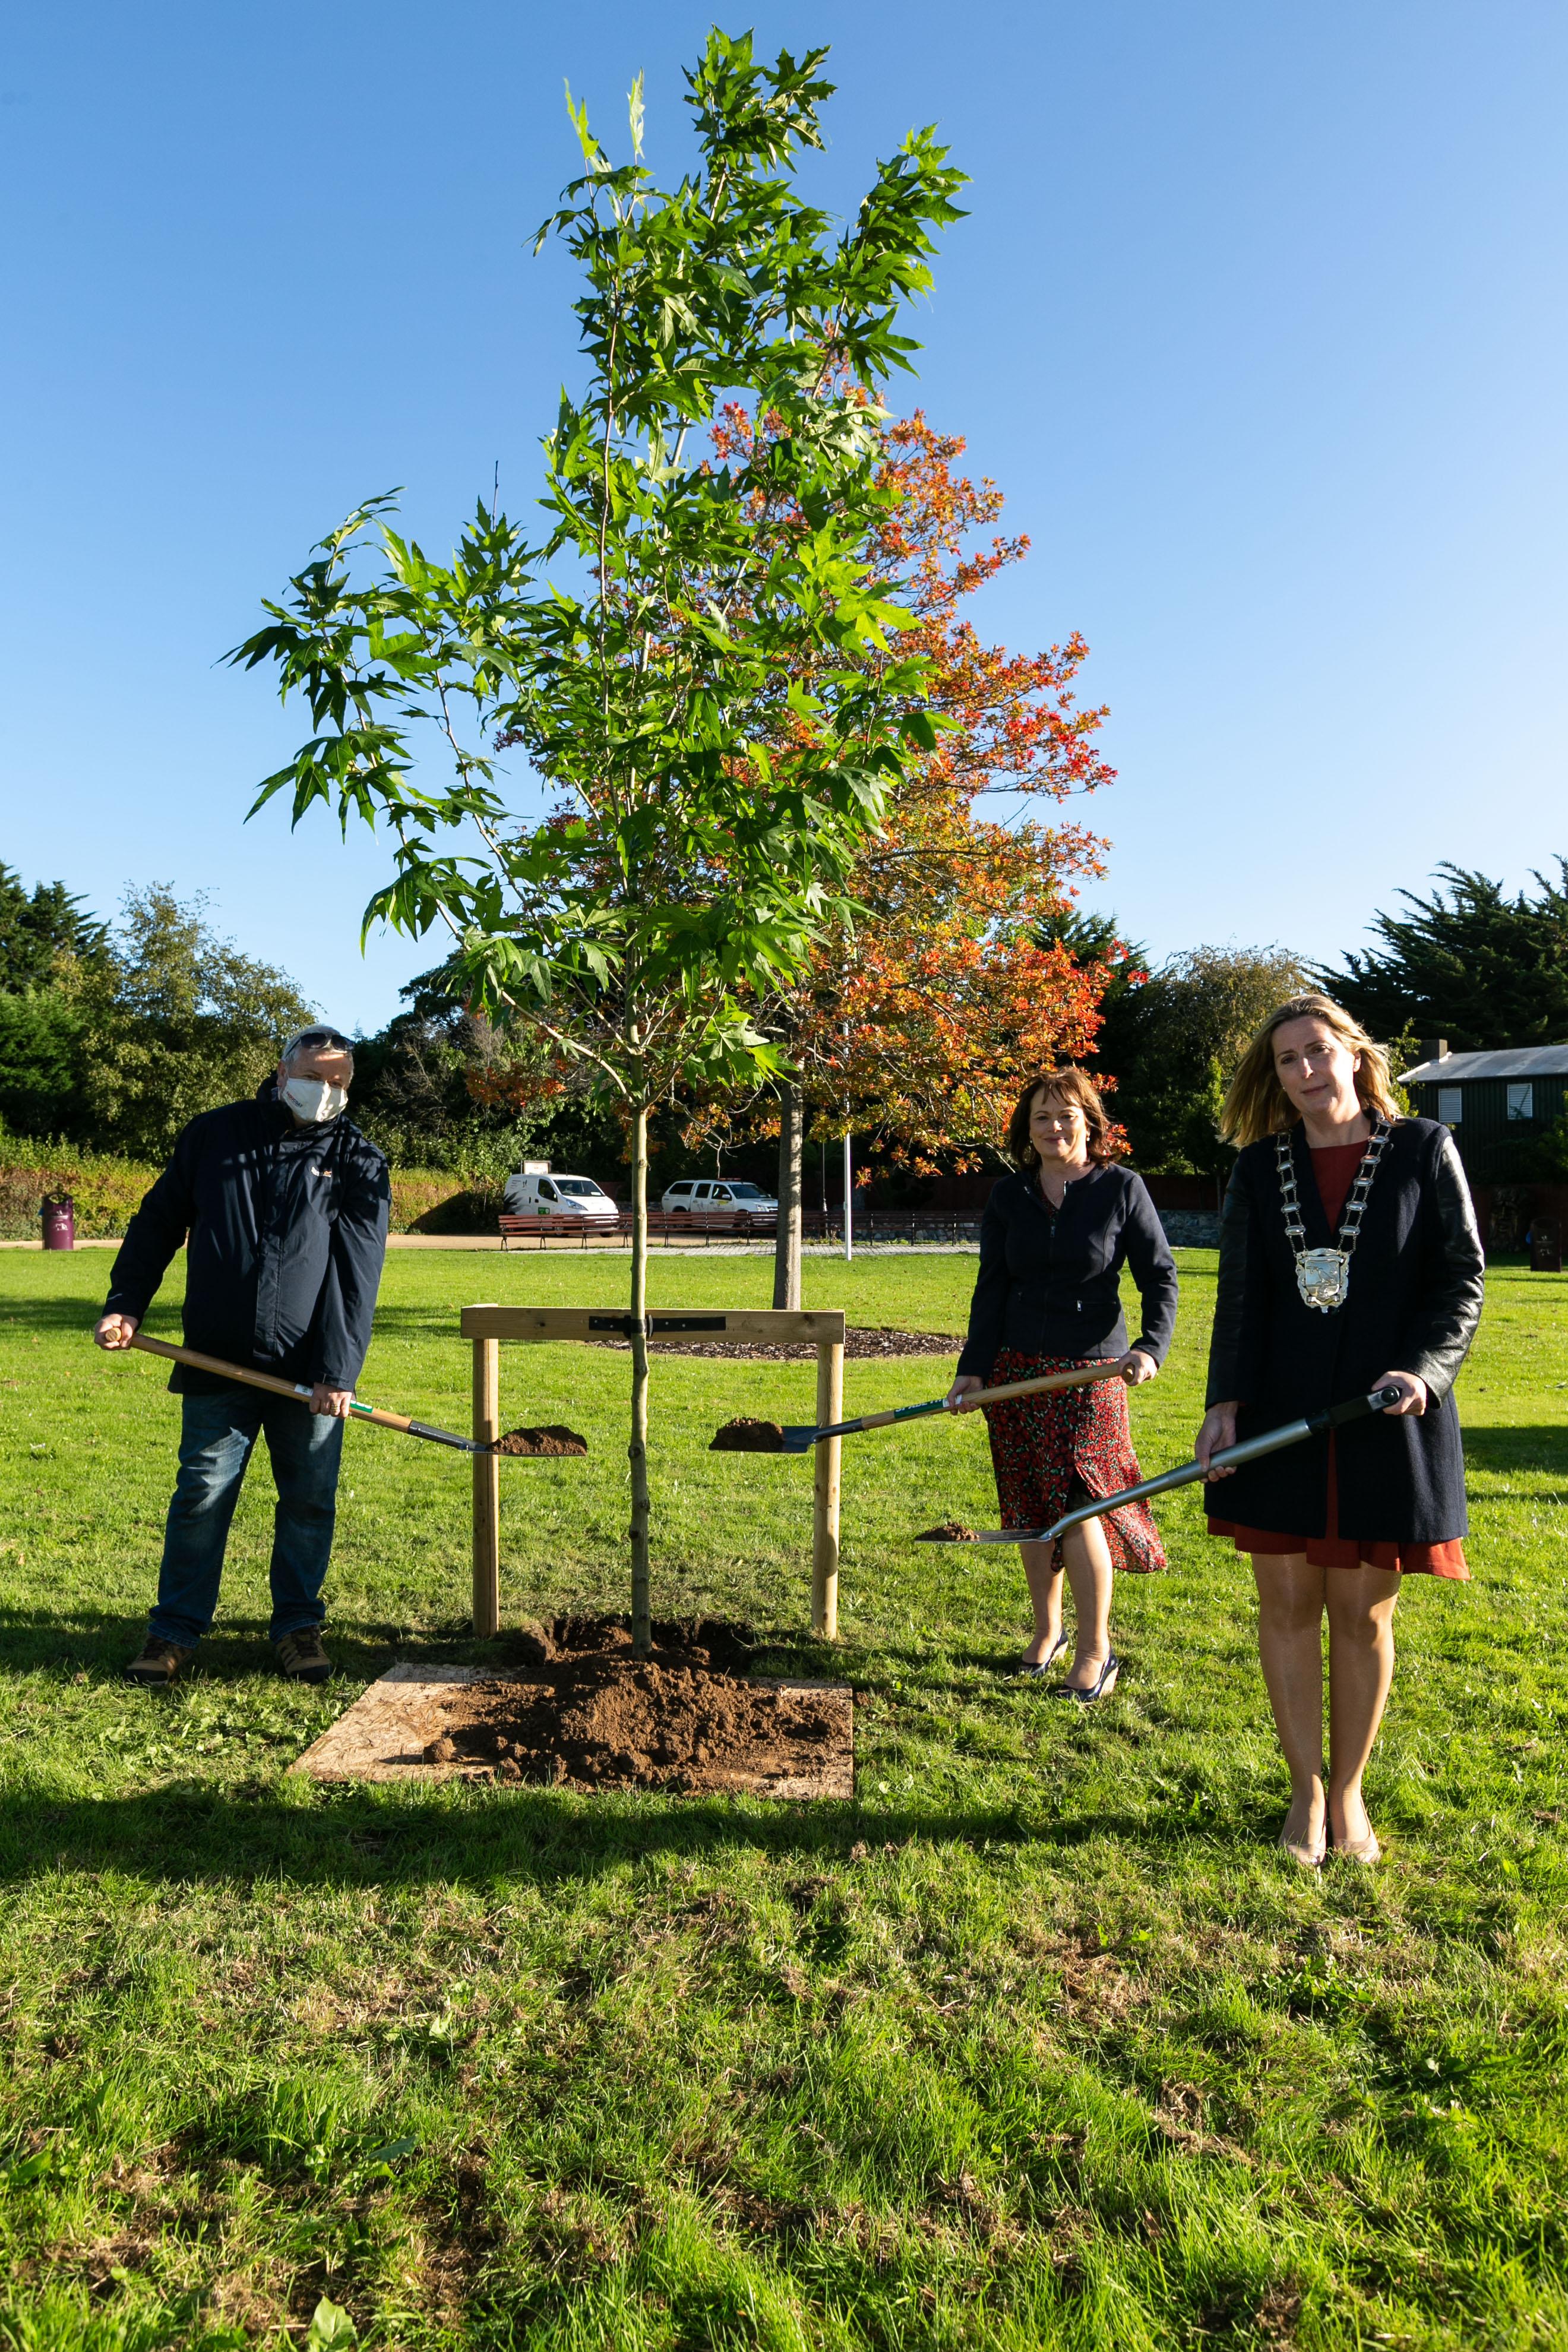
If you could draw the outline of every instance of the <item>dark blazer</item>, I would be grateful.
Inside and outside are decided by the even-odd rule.
[[[1174,1264],[1159,1219],[1141,1178],[1122,1167],[1095,1166],[1088,1175],[1068,1185],[1060,1211],[1047,1208],[1033,1173],[1014,1173],[998,1181],[984,1210],[981,1226],[980,1265],[959,1372],[987,1378],[1004,1345],[1025,1354],[1085,1359],[1120,1357],[1130,1346],[1120,1301],[1119,1276],[1123,1264],[1130,1267],[1142,1297],[1142,1334],[1134,1344],[1163,1364],[1173,1333],[1177,1292]]]
[[[352,1390],[367,1351],[388,1226],[390,1185],[384,1157],[348,1119],[297,1126],[269,1078],[254,1098],[198,1116],[179,1135],[170,1164],[143,1198],[115,1261],[105,1309],[142,1318],[178,1246],[189,1237],[183,1329],[188,1347],[279,1377]],[[217,1377],[175,1364],[169,1386],[183,1392],[215,1393],[232,1386]]]
[[[1423,1417],[1381,1415],[1340,1430],[1335,1443],[1340,1527],[1348,1537],[1430,1544],[1456,1539],[1467,1531],[1462,1445],[1450,1390],[1473,1338],[1483,1300],[1484,1260],[1464,1172],[1447,1128],[1425,1118],[1396,1123],[1372,1186],[1351,1265],[1347,1301],[1329,1314],[1311,1308],[1301,1299],[1285,1225],[1273,1137],[1242,1150],[1236,1163],[1223,1213],[1217,1302],[1210,1356],[1207,1402],[1239,1401],[1238,1436],[1245,1437],[1369,1390],[1385,1370],[1407,1370],[1426,1382],[1430,1399]],[[1210,1510],[1233,1522],[1308,1538],[1325,1534],[1328,1439],[1321,1436],[1241,1468],[1206,1489]],[[1307,1248],[1333,1246],[1303,1129],[1297,1126],[1292,1147]]]

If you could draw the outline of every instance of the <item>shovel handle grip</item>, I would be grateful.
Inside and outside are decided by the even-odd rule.
[[[269,1375],[175,1344],[135,1333],[129,1343],[132,1348],[298,1402],[308,1402],[311,1392],[309,1387]],[[411,1426],[407,1418],[355,1402],[350,1406],[353,1416],[407,1433]]]

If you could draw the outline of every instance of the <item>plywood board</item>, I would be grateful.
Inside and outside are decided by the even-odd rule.
[[[425,1760],[424,1748],[447,1729],[448,1706],[462,1686],[501,1680],[486,1667],[440,1667],[405,1662],[394,1665],[299,1758],[289,1770],[326,1782],[433,1783],[455,1778],[482,1777],[489,1786],[489,1775],[462,1759],[434,1763]],[[714,1789],[791,1800],[854,1798],[853,1696],[849,1685],[757,1675],[755,1684],[784,1692],[809,1692],[831,1702],[836,1731],[829,1746],[812,1757],[810,1772],[777,1776],[713,1765],[705,1770],[703,1794]],[[497,1787],[539,1785],[500,1782]]]

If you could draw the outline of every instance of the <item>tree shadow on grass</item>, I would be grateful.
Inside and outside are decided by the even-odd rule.
[[[472,1789],[304,1785],[294,1801],[263,1781],[216,1790],[189,1780],[127,1796],[98,1799],[16,1791],[0,1799],[0,1884],[16,1885],[50,1873],[113,1874],[164,1885],[219,1885],[247,1895],[264,1888],[535,1884],[543,1886],[592,1880],[653,1854],[711,1861],[742,1852],[847,1864],[882,1848],[1033,1846],[1069,1851],[1108,1835],[1148,1851],[1150,1869],[1169,1870],[1175,1848],[1192,1844],[1192,1824],[1181,1815],[1029,1817],[1022,1808],[985,1805],[922,1811],[850,1800],[809,1803],[720,1798],[669,1799],[629,1793],[591,1798],[536,1788]]]
[[[1493,1474],[1534,1471],[1568,1477],[1568,1423],[1552,1425],[1502,1424],[1479,1428],[1467,1423],[1462,1436],[1468,1466]]]

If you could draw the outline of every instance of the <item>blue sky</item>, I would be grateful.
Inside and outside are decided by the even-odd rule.
[[[773,47],[833,43],[829,152],[810,167],[821,200],[846,205],[910,123],[936,120],[973,183],[914,329],[925,343],[916,399],[1007,492],[1006,526],[1032,535],[1030,561],[988,592],[980,621],[995,640],[1030,648],[1082,629],[1119,782],[1086,810],[1114,845],[1109,879],[1088,894],[1159,955],[1198,942],[1281,942],[1316,956],[1358,943],[1371,910],[1447,857],[1519,882],[1568,843],[1564,814],[1565,283],[1567,10],[1552,2],[1096,0],[1095,6],[862,5],[760,7],[721,20]],[[0,357],[3,858],[31,880],[62,877],[108,913],[129,883],[208,891],[218,928],[285,969],[336,1019],[376,1026],[430,953],[394,938],[358,952],[359,909],[383,868],[377,845],[268,813],[244,824],[252,787],[309,730],[260,683],[216,666],[320,533],[366,493],[403,483],[409,525],[442,550],[500,462],[503,503],[526,506],[558,384],[574,368],[569,266],[529,257],[530,234],[575,166],[563,78],[617,145],[632,73],[647,73],[649,161],[673,175],[684,155],[679,69],[700,46],[709,9],[331,0],[69,6],[15,17],[0,65],[5,352]]]

